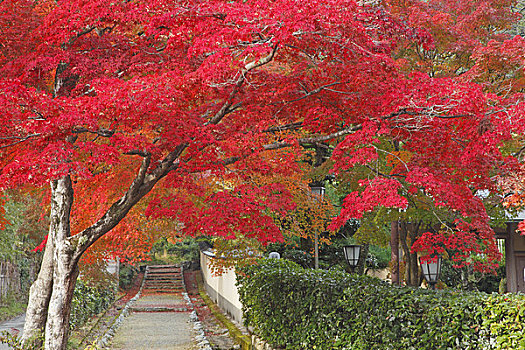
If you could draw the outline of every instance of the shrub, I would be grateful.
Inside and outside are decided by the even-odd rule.
[[[199,244],[197,240],[193,238],[189,237],[181,241],[176,242],[173,244],[169,244],[167,249],[170,254],[174,254],[178,256],[180,261],[195,261],[199,260]]]
[[[75,287],[72,303],[70,321],[70,328],[74,329],[79,327],[86,323],[91,316],[98,314],[108,308],[115,299],[115,293],[113,288],[105,288],[88,285],[83,280],[78,280]]]
[[[120,269],[119,270],[119,287],[123,289],[125,289],[129,288],[132,284],[138,272],[137,268],[131,265],[121,265]]]
[[[502,295],[450,290],[438,291],[394,286],[373,277],[352,275],[339,270],[324,271],[318,270],[306,270],[291,261],[272,259],[262,259],[258,265],[244,267],[238,271],[238,284],[246,324],[265,340],[279,347],[290,349],[420,349],[525,349],[522,333],[524,322],[525,299],[523,295]]]

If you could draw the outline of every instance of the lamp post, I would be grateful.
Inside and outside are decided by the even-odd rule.
[[[353,270],[358,266],[361,249],[361,245],[348,245],[343,247],[344,254],[347,261]]]
[[[325,188],[321,183],[317,182],[309,185],[311,193],[313,198],[320,203],[323,201],[325,192]],[[318,233],[316,230],[314,233],[314,268],[317,269],[319,268],[319,250],[318,237]]]
[[[422,261],[421,256],[419,259],[423,274],[428,284],[430,284],[432,290],[435,290],[435,286],[439,279],[441,271],[442,257],[438,256],[424,262]]]

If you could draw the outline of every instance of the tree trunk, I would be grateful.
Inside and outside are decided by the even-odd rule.
[[[391,224],[391,238],[390,242],[391,252],[391,276],[392,284],[396,285],[400,285],[399,266],[399,222],[394,220]]]
[[[51,182],[51,203],[50,224],[45,262],[40,274],[32,289],[28,304],[29,315],[26,324],[27,333],[26,340],[32,334],[37,334],[45,327],[44,346],[46,350],[65,350],[67,345],[71,304],[74,288],[78,274],[78,261],[84,252],[101,237],[112,229],[126,216],[130,209],[152,190],[156,183],[174,169],[173,164],[188,145],[184,144],[178,146],[152,171],[148,173],[151,158],[149,154],[145,155],[136,177],[124,195],[110,206],[108,210],[91,226],[71,237],[70,224],[70,217],[73,200],[73,189],[70,177],[66,176]]]
[[[45,333],[45,349],[52,350],[66,350],[69,329],[69,314],[74,286],[78,275],[76,263],[72,258],[75,249],[68,240],[71,234],[70,227],[70,215],[73,202],[73,190],[70,176],[66,176],[51,182],[51,208],[50,219],[51,223],[49,235],[54,243],[53,256],[54,263],[52,291],[48,309],[48,314]]]
[[[28,307],[27,305],[26,316],[22,338],[22,342],[26,345],[33,344],[41,347],[43,338],[41,337],[44,333],[45,325],[47,321],[47,312],[52,290],[53,280],[53,252],[54,248],[52,238],[48,237],[39,273],[37,277],[30,289]]]
[[[412,254],[410,249],[413,242],[417,236],[420,226],[420,222],[416,225],[409,223],[401,222],[399,233],[400,242],[402,247],[405,260],[405,281],[407,285],[412,286],[419,286],[420,282],[419,275],[419,265],[417,259],[417,254]]]
[[[72,264],[70,257],[66,254],[61,254],[61,258],[62,262],[58,262],[55,270],[52,294],[49,304],[48,315],[45,332],[45,350],[66,350],[69,333],[69,323],[72,297],[78,274],[78,269],[76,264]]]
[[[70,176],[66,176],[51,182],[51,202],[50,225],[42,266],[37,279],[31,287],[23,339],[27,342],[45,330],[45,349],[61,350],[66,349],[69,327],[69,316],[73,291],[78,273],[77,261],[72,260],[74,249],[68,239],[71,235],[70,228],[70,214],[73,201],[73,191]]]

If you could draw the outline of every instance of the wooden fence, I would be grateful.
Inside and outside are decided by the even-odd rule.
[[[7,261],[0,261],[0,302],[10,293],[20,293],[21,289],[20,273],[19,268],[15,265]]]

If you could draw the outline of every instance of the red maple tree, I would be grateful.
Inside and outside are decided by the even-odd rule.
[[[447,206],[471,218],[476,229],[489,232],[484,209],[472,194],[472,188],[491,188],[489,174],[502,159],[497,146],[508,134],[505,111],[499,111],[500,99],[486,94],[481,86],[452,77],[438,78],[396,62],[396,45],[401,39],[418,44],[432,41],[431,32],[419,30],[419,23],[397,21],[387,5],[358,3],[348,0],[314,1],[143,1],[75,0],[59,1],[5,0],[0,3],[0,106],[0,183],[4,188],[29,183],[39,186],[51,183],[50,231],[41,271],[31,290],[24,335],[26,339],[45,328],[45,349],[65,349],[70,303],[80,258],[89,247],[114,228],[145,197],[161,186],[163,191],[149,199],[148,214],[175,217],[187,234],[198,231],[225,237],[255,237],[264,242],[278,240],[282,237],[270,214],[278,215],[294,207],[289,193],[281,183],[259,185],[249,181],[251,174],[274,173],[284,175],[297,169],[304,145],[337,144],[334,157],[336,172],[358,163],[372,166],[379,152],[377,145],[382,137],[401,143],[411,153],[410,164],[401,164],[390,174],[375,173],[377,178],[363,183],[363,192],[349,196],[335,226],[378,205],[406,207],[403,195],[407,183],[434,196],[437,205]],[[96,186],[101,205],[90,209],[91,223],[71,223],[71,210],[82,210],[81,186]],[[285,148],[289,150],[280,157],[263,157],[260,153]]]

